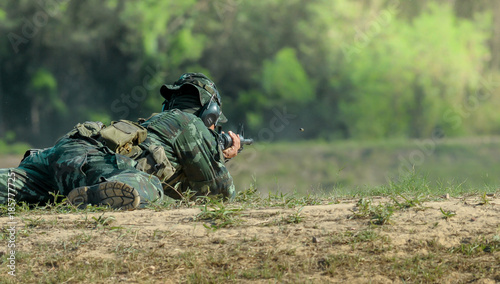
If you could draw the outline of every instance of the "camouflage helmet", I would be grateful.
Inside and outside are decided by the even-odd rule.
[[[221,109],[222,106],[221,97],[214,82],[209,79],[208,77],[201,73],[185,73],[172,85],[163,85],[160,89],[160,94],[169,102],[174,95],[181,93],[181,90],[189,92],[195,87],[198,94],[200,105],[205,106],[211,99],[218,104]],[[227,122],[227,119],[221,111],[220,115],[219,122],[223,123]]]

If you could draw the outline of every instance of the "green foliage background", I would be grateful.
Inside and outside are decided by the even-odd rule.
[[[230,120],[227,128],[236,128],[238,123],[245,123],[247,135],[263,140],[416,138],[491,135],[500,135],[500,121],[498,88],[500,63],[500,2],[492,0],[415,1],[405,0],[313,0],[309,1],[289,0],[251,1],[234,0],[138,1],[112,0],[47,0],[43,1],[5,0],[0,3],[0,136],[3,144],[20,141],[39,147],[48,146],[79,121],[92,120],[136,119],[160,110],[162,100],[158,92],[161,84],[174,82],[180,74],[190,71],[204,72],[214,79],[223,95],[224,111]]]

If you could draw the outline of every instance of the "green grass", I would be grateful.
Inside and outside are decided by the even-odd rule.
[[[432,155],[427,155],[422,165],[391,178],[391,170],[397,169],[399,155],[408,155],[415,147],[406,141],[375,142],[276,144],[263,147],[254,160],[236,159],[230,163],[244,165],[233,173],[236,181],[243,176],[249,179],[238,188],[235,200],[231,202],[206,197],[196,198],[192,192],[185,193],[181,200],[148,205],[147,215],[178,209],[200,209],[190,218],[179,220],[179,224],[204,231],[192,239],[179,236],[175,228],[148,231],[146,226],[116,226],[117,211],[104,207],[89,206],[79,210],[57,195],[55,203],[35,207],[22,203],[16,205],[16,218],[26,226],[17,228],[16,239],[37,242],[32,252],[19,250],[16,259],[20,274],[15,278],[2,278],[4,283],[68,283],[115,282],[162,283],[174,276],[176,283],[216,283],[261,282],[312,283],[313,275],[315,283],[327,283],[333,280],[365,279],[374,275],[382,275],[390,280],[405,283],[438,283],[452,271],[460,275],[465,283],[484,278],[499,282],[500,226],[492,236],[472,236],[459,244],[446,247],[432,239],[399,244],[385,233],[398,226],[402,213],[420,214],[428,212],[427,201],[442,200],[443,194],[472,197],[478,209],[492,208],[499,190],[494,172],[500,169],[494,160],[500,157],[500,145],[493,143],[481,145],[455,142],[444,142],[436,146]],[[342,219],[357,224],[337,230],[319,229],[320,225],[306,223],[312,218],[303,207],[314,205],[341,204],[353,199],[357,201]],[[439,230],[442,226],[455,224],[462,217],[445,206],[435,210],[442,216],[424,225],[431,230]],[[47,231],[72,230],[73,234],[59,240],[39,240]],[[252,229],[248,235],[228,237],[230,229]],[[257,224],[249,225],[247,221],[250,212],[263,216]],[[7,274],[7,253],[0,256],[0,272]],[[51,215],[77,214],[75,220],[64,222]],[[103,259],[84,255],[97,248],[108,257]],[[272,230],[273,238],[263,241],[257,230]],[[0,232],[0,240],[5,244],[10,233],[4,227]],[[0,205],[0,217],[8,216],[8,208]],[[101,236],[106,236],[114,241],[104,246]],[[470,173],[466,182],[455,177]],[[489,179],[481,179],[481,171],[489,174]],[[384,177],[380,183],[375,182],[380,175]]]
[[[215,230],[235,225],[241,222],[240,216],[242,209],[240,208],[232,208],[229,206],[225,205],[224,201],[212,198],[208,198],[208,201],[206,201],[205,205],[201,206],[201,211],[194,219],[194,221],[208,221],[209,224],[204,224],[205,227]]]
[[[243,152],[229,163],[228,167],[239,192],[252,186],[262,193],[292,193],[301,196],[347,196],[358,197],[378,195],[387,195],[410,190],[424,194],[431,193],[437,195],[449,194],[455,196],[471,193],[478,194],[494,192],[500,185],[498,174],[500,170],[500,138],[463,138],[419,141],[399,139],[370,141],[335,141],[331,142],[321,141],[262,143],[256,141],[254,145],[247,146]],[[191,193],[186,193],[183,200],[189,204],[192,198]]]
[[[456,215],[456,213],[452,211],[446,210],[445,210],[442,208],[440,208],[440,210],[443,216],[443,219],[449,220],[451,218]]]
[[[428,140],[418,141],[409,140],[353,141],[337,141],[333,142],[317,141],[310,141],[298,143],[288,143],[284,142],[263,144],[256,143],[248,147],[227,166],[234,178],[237,188],[246,188],[252,183],[262,192],[291,192],[303,195],[318,195],[322,194],[344,196],[387,194],[401,190],[398,186],[412,185],[416,191],[424,192],[430,187],[435,194],[461,195],[467,193],[487,193],[500,187],[500,180],[497,174],[500,170],[500,140],[491,138],[463,138],[461,139],[444,139],[437,141]],[[413,175],[417,178],[412,181],[407,179]]]
[[[149,214],[181,208],[199,208],[200,212],[187,223],[195,226],[202,223],[208,232],[204,237],[186,238],[176,235],[175,230],[154,230],[146,231],[141,227],[114,227],[116,211],[108,208],[90,206],[84,209],[77,209],[67,204],[64,199],[59,199],[59,203],[32,208],[20,203],[16,208],[16,216],[25,223],[24,232],[20,226],[17,237],[20,245],[23,238],[35,241],[37,245],[33,251],[20,251],[16,257],[19,274],[16,278],[4,278],[5,283],[26,282],[60,283],[125,282],[153,283],[166,281],[164,277],[176,275],[175,282],[192,283],[219,283],[249,281],[308,283],[313,275],[318,283],[327,283],[333,279],[363,278],[369,275],[383,275],[388,279],[411,283],[437,283],[450,271],[459,273],[469,281],[483,277],[498,280],[500,276],[493,260],[497,260],[500,249],[499,235],[474,237],[456,246],[446,247],[430,240],[426,242],[409,242],[397,248],[384,230],[392,230],[394,214],[398,212],[426,210],[425,203],[434,198],[431,186],[425,187],[426,182],[413,177],[405,183],[389,185],[386,190],[392,194],[381,203],[369,196],[359,198],[348,218],[362,221],[359,229],[331,230],[316,230],[313,240],[306,232],[317,227],[294,230],[309,218],[303,214],[303,206],[338,203],[343,201],[327,196],[304,196],[292,193],[274,193],[262,194],[252,187],[238,193],[234,203],[204,197],[190,201],[182,200],[150,208]],[[275,230],[275,238],[262,242],[258,234],[241,238],[226,238],[228,229],[240,226],[245,227],[246,210],[259,212],[261,208],[275,209],[278,213],[266,217],[267,223],[255,227]],[[75,229],[75,233],[61,240],[49,240],[37,241],[37,236],[45,230]],[[50,214],[76,214],[80,217],[70,223],[59,223],[57,218],[48,222]],[[110,257],[102,259],[79,258],[84,252],[96,248]],[[478,204],[489,207],[491,202],[487,195],[477,195]],[[0,271],[6,273],[6,254],[0,258]],[[102,241],[101,236],[109,236],[114,242],[106,245]],[[8,232],[3,228],[0,238],[5,244]],[[444,218],[452,218],[449,211],[441,209]],[[299,241],[287,246],[295,234]],[[177,242],[175,247],[171,246],[174,236]],[[404,256],[393,256],[404,251]],[[421,253],[422,249],[430,253]]]

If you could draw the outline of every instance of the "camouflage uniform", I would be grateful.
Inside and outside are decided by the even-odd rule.
[[[198,117],[200,109],[210,101],[216,101],[220,108],[220,98],[214,83],[201,74],[187,73],[180,78],[174,85],[164,85],[161,92],[169,106],[167,110],[150,118],[141,124],[148,130],[147,139],[136,147],[131,158],[115,153],[96,138],[101,128],[92,123],[78,124],[75,129],[63,137],[51,148],[33,151],[26,157],[17,168],[0,169],[0,204],[7,204],[8,192],[14,192],[16,200],[33,204],[49,202],[53,197],[54,192],[66,197],[70,191],[79,187],[99,184],[108,181],[119,181],[132,187],[139,192],[141,204],[162,199],[163,193],[178,199],[188,188],[200,195],[221,195],[231,198],[235,192],[232,178],[224,165],[224,159],[218,143],[217,133],[207,128],[207,123]],[[221,111],[219,121],[226,122]],[[191,80],[193,74],[197,80]]]
[[[32,204],[43,204],[53,200],[55,194],[67,196],[70,191],[75,188],[88,185],[94,185],[106,181],[119,181],[129,185],[137,190],[141,198],[142,205],[162,197],[161,184],[157,178],[146,173],[140,171],[135,168],[136,162],[128,157],[114,153],[101,142],[90,137],[83,136],[78,131],[74,130],[57,141],[53,147],[41,150],[31,150],[17,168],[0,169],[0,204],[6,204],[8,197],[14,197],[17,202],[23,201]],[[87,122],[86,126],[91,125]]]
[[[148,137],[140,146],[149,157],[152,150],[164,154],[165,158],[156,160],[161,170],[160,172],[153,170],[150,163],[149,170],[142,167],[143,163],[139,160],[138,168],[146,172],[152,173],[159,177],[162,182],[164,193],[170,197],[179,198],[182,193],[189,189],[195,191],[197,195],[221,195],[227,198],[233,198],[235,190],[232,178],[225,166],[225,161],[218,140],[218,134],[207,127],[220,122],[224,124],[227,120],[221,110],[221,98],[216,86],[211,80],[201,73],[185,73],[172,85],[163,85],[159,91],[165,99],[163,112],[152,117],[142,124],[148,130]],[[165,166],[162,160],[168,161]]]
[[[174,109],[155,115],[141,125],[148,129],[148,138],[140,146],[147,152],[150,148],[161,146],[169,163],[169,172],[163,176],[158,175],[162,181],[165,195],[175,198],[180,198],[179,193],[185,192],[188,188],[200,195],[216,195],[220,194],[226,197],[232,197],[235,192],[232,178],[225,166],[222,152],[218,144],[217,133],[207,128],[199,117],[182,111]]]

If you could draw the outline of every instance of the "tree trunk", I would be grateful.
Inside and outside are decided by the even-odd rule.
[[[493,69],[500,70],[500,1],[496,0],[492,2],[493,18],[493,25],[492,36],[490,45],[491,51],[491,63],[490,67]]]
[[[39,105],[35,98],[32,102],[31,107],[31,119],[32,129],[32,133],[34,136],[38,136],[40,133],[40,116]]]
[[[412,87],[414,96],[413,107],[410,112],[411,113],[410,124],[410,134],[409,132],[411,138],[422,138],[423,132],[423,125],[425,125],[425,119],[424,115],[425,110],[423,105],[425,94],[423,89],[419,82],[419,77],[417,76],[414,81]]]
[[[6,130],[5,128],[5,124],[4,119],[5,113],[3,109],[4,107],[5,101],[2,88],[2,76],[0,73],[0,140],[4,134]]]

